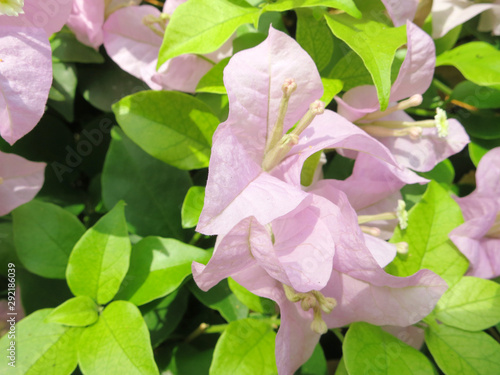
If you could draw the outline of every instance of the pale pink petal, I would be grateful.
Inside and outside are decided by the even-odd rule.
[[[496,5],[489,10],[485,11],[481,16],[478,28],[479,31],[491,31],[493,35],[500,35],[500,1],[497,0],[493,3]]]
[[[439,38],[445,35],[449,31],[457,26],[462,24],[483,12],[494,7],[494,4],[475,4],[471,2],[462,0],[433,0],[432,13],[433,38]]]
[[[365,243],[367,247],[379,266],[383,268],[393,261],[397,254],[396,246],[382,239],[372,236],[368,234],[364,234]]]
[[[438,137],[436,128],[424,128],[422,137],[416,141],[407,136],[403,137],[388,137],[378,138],[383,144],[389,148],[400,165],[407,167],[420,172],[426,172],[432,169],[437,164],[450,156],[455,154],[462,150],[470,141],[469,137],[460,123],[454,119],[449,119],[449,135],[443,138]]]
[[[160,11],[155,7],[148,5],[141,5],[122,8],[111,14],[105,23],[103,28],[104,36],[104,45],[109,56],[124,70],[130,74],[142,80],[144,66],[156,64],[156,62],[162,41],[162,37],[158,35],[141,22],[145,16],[152,15],[156,17],[160,17]]]
[[[67,21],[72,9],[73,0],[25,0],[23,9],[24,13],[16,17],[4,16],[0,16],[0,26],[13,26],[31,28],[40,28],[44,29],[46,33],[46,37],[60,30]]]
[[[500,204],[500,147],[493,149],[486,153],[480,161],[476,173],[476,179],[477,189],[475,194],[485,195],[493,198],[497,197]]]
[[[467,257],[470,262],[470,267],[467,273],[469,275],[484,278],[491,278],[500,276],[500,254],[498,251],[500,244],[500,238],[493,238],[485,237],[487,233],[495,222],[497,215],[500,211],[500,205],[494,199],[482,198],[473,198],[466,200],[464,197],[459,203],[466,218],[466,222],[452,231],[449,236],[458,249]]]
[[[218,237],[213,256],[206,266],[196,262],[192,263],[193,276],[197,284],[202,290],[207,291],[224,279],[251,267],[255,264],[255,260],[251,255],[254,248],[258,251],[267,252],[272,251],[273,245],[269,234],[263,226],[256,222],[254,218],[248,218],[238,223],[227,235]]]
[[[105,5],[103,0],[74,0],[73,4],[73,8],[67,22],[68,27],[73,31],[80,42],[96,49],[103,43],[103,38],[102,27],[104,23]]]
[[[188,1],[186,0],[166,0],[163,9],[163,13],[172,14],[179,5],[184,3]]]
[[[41,29],[17,27],[5,27],[1,25],[0,30],[0,121],[0,135],[11,145],[30,131],[36,126],[43,114],[52,82],[52,71],[51,50],[45,31]]]
[[[398,27],[405,24],[407,20],[413,20],[415,16],[418,6],[419,0],[382,0],[388,12],[390,17],[393,22],[395,27]]]
[[[337,102],[338,106],[337,112],[349,121],[354,122],[368,114],[378,110],[380,106],[375,86],[369,85],[365,85],[361,86],[358,86],[347,91],[342,98],[334,97]]]
[[[190,93],[194,93],[200,80],[214,65],[199,56],[187,54],[177,57],[170,60],[160,67],[159,71],[152,74],[151,79],[154,83],[158,84],[162,89],[169,90],[176,90]]]
[[[407,53],[396,80],[392,87],[390,101],[395,102],[409,97],[415,94],[422,94],[427,90],[431,83],[433,78],[436,57],[435,52],[435,46],[431,37],[425,32],[413,23],[409,21],[407,23]]]
[[[293,147],[282,163],[272,170],[273,175],[290,183],[300,186],[300,175],[303,164],[308,157],[317,152],[324,149],[338,148],[356,151],[368,154],[392,164],[397,164],[390,151],[375,139],[359,128],[334,112],[328,110],[321,115],[315,118],[311,125],[301,134],[298,144]]]
[[[294,211],[273,221],[271,225],[274,236],[274,249],[269,250],[264,248],[251,250],[259,265],[267,271],[269,275],[283,283],[291,286],[299,292],[305,292],[322,289],[328,281],[332,268],[332,261],[335,250],[335,242],[331,234],[333,227],[342,225],[342,219],[339,209],[329,201],[319,196],[312,196],[312,202],[305,202]]]
[[[266,173],[262,172],[261,167],[253,161],[246,151],[245,147],[232,132],[240,128],[228,122],[221,124],[214,135],[209,174],[206,191],[205,204],[196,230],[206,234],[218,234],[225,233],[237,223],[247,217],[254,216],[258,222],[264,225],[296,208],[309,195],[298,187],[293,187]],[[246,137],[246,141],[252,137]]]
[[[242,136],[253,139],[251,144],[248,140],[247,151],[261,159],[256,161],[260,163],[262,159],[267,135],[275,124],[282,95],[282,86],[286,79],[292,78],[296,81],[297,89],[291,96],[284,124],[285,132],[293,126],[307,111],[311,103],[322,96],[323,89],[320,77],[314,62],[306,52],[291,38],[285,34],[270,27],[268,38],[256,47],[242,51],[231,59],[224,72],[224,81],[229,97],[229,120],[237,125]]]
[[[44,172],[46,165],[45,163],[31,162],[17,155],[0,152],[0,216],[5,215],[15,208],[32,200],[42,187],[44,180]]]

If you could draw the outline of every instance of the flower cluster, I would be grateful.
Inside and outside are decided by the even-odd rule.
[[[267,40],[255,48],[235,54],[224,71],[224,82],[228,92],[230,110],[228,120],[219,126],[214,136],[205,203],[197,230],[205,234],[218,234],[214,255],[207,265],[193,264],[194,280],[206,291],[228,276],[258,295],[272,299],[280,305],[281,325],[278,333],[276,352],[279,373],[291,374],[309,357],[319,338],[328,328],[339,327],[355,321],[364,321],[379,325],[408,326],[420,320],[430,312],[447,287],[446,283],[432,271],[422,270],[406,279],[389,275],[383,269],[393,258],[398,250],[404,252],[407,244],[390,244],[385,241],[398,221],[405,227],[405,212],[398,191],[406,182],[426,182],[407,168],[412,166],[390,142],[381,143],[366,130],[367,115],[385,120],[402,108],[396,104],[385,113],[373,107],[364,111],[364,121],[355,125],[342,116],[324,108],[324,104],[318,100],[322,95],[322,83],[313,62],[293,39],[271,28]],[[312,155],[327,148],[357,156],[354,174],[346,181],[317,179],[305,189],[299,182],[303,163]],[[414,80],[412,75],[430,73],[419,66],[433,41],[410,23],[408,54],[395,86],[392,101],[425,91],[430,81]],[[426,143],[439,142],[443,145],[422,164],[429,170],[439,161],[462,148],[468,140],[460,125],[454,122],[450,125],[450,137],[444,137],[438,127],[441,120],[436,120],[433,127],[428,127],[415,138],[408,133],[393,136],[417,148]]]

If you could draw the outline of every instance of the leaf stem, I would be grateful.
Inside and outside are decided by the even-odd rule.
[[[440,81],[436,79],[433,79],[432,83],[437,89],[441,91],[448,96],[452,94],[453,90],[454,89],[452,89]]]
[[[330,329],[337,337],[342,344],[344,341],[344,335],[342,333],[340,328],[333,328],[335,329]]]

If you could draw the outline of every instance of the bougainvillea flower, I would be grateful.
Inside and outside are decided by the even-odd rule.
[[[46,33],[43,29],[11,26],[6,27],[0,24],[0,134],[8,143],[13,144],[19,139],[33,129],[43,115],[50,88],[52,83],[52,73],[51,50]],[[1,22],[4,16],[0,16]]]
[[[284,284],[278,272],[269,271],[269,257],[276,256],[287,246],[281,242],[288,241],[286,237],[271,237],[267,228],[259,224],[255,218],[247,218],[234,227],[226,236],[218,238],[213,257],[207,265],[193,263],[193,273],[195,281],[202,290],[208,290],[226,277],[230,277],[255,294],[272,299],[280,306],[281,324],[276,341],[276,357],[279,374],[293,374],[310,356],[321,335],[329,328],[340,327],[355,321],[364,321],[378,325],[408,326],[417,322],[429,314],[447,287],[446,283],[432,271],[422,270],[412,276],[401,278],[386,274],[366,246],[359,230],[353,231],[357,223],[357,216],[343,195],[339,194],[335,204],[341,212],[343,223],[341,228],[330,230],[336,244],[335,254],[329,280],[324,288],[304,293],[298,292],[288,284]],[[311,267],[311,272],[321,272],[321,260],[313,255],[302,260]],[[304,222],[286,229],[290,233],[301,232]]]
[[[42,187],[44,180],[44,171],[47,164],[38,162],[31,162],[17,155],[0,152],[0,216],[5,215],[15,208],[32,200]]]
[[[389,15],[393,23],[396,27],[403,25],[409,20],[412,21],[414,18],[418,8],[419,0],[382,0],[382,2],[386,8]]]
[[[453,230],[450,234],[450,238],[471,263],[468,271],[468,275],[484,278],[492,278],[500,276],[500,165],[500,148],[495,148],[484,155],[478,166],[476,174],[477,189],[466,197],[461,198],[455,197],[462,211],[466,223]]]
[[[186,1],[166,1],[162,14],[157,8],[149,5],[133,6],[117,10],[109,17],[104,26],[104,45],[109,56],[124,70],[147,83],[153,89],[158,90],[162,89],[194,92],[199,81],[215,64],[232,53],[232,38],[218,50],[203,57],[192,55],[183,55],[170,60],[164,64],[156,72],[157,60],[165,29],[168,25],[168,18],[178,5]]]
[[[350,121],[354,122],[389,148],[400,165],[414,170],[423,172],[431,170],[437,163],[458,152],[469,142],[469,138],[460,123],[454,119],[447,119],[444,111],[438,109],[434,120],[428,120],[416,122],[402,110],[410,107],[419,105],[422,100],[422,94],[426,91],[432,81],[435,64],[435,49],[433,40],[423,31],[412,23],[407,22],[408,46],[407,54],[396,80],[391,90],[391,106],[384,111],[380,111],[380,106],[374,86],[359,86],[346,92],[342,99],[336,98],[339,105],[338,112]]]
[[[0,6],[0,26],[15,26],[20,27],[44,29],[48,36],[60,30],[66,22],[71,12],[73,0],[62,0],[58,1],[42,0],[24,0],[24,6],[22,6],[23,13],[20,13],[16,16],[10,16],[3,12]],[[7,4],[19,4],[19,1],[11,0],[7,0]],[[4,4],[5,0],[0,3]]]
[[[233,57],[224,72],[224,81],[228,92],[230,109],[227,121],[219,126],[214,136],[204,208],[201,215],[197,230],[206,234],[223,234],[246,217],[253,216],[261,223],[265,224],[295,209],[309,194],[301,190],[300,175],[303,162],[312,154],[323,149],[338,147],[369,152],[376,157],[394,162],[389,151],[378,142],[340,116],[330,111],[316,108],[318,98],[322,96],[322,83],[314,63],[307,53],[290,37],[271,28],[267,39],[257,47],[240,52]],[[287,135],[288,130],[297,123],[295,129]],[[332,127],[335,131],[332,137]]]
[[[103,33],[102,29],[105,19],[112,13],[120,8],[132,5],[137,5],[142,1],[138,0],[74,0],[72,10],[67,22],[68,27],[73,31],[80,42],[96,49],[103,43]]]
[[[432,7],[432,15],[433,37],[436,38],[442,37],[452,29],[466,22],[479,14],[483,13],[478,26],[478,31],[491,31],[495,35],[500,35],[500,1],[498,0],[487,2],[481,2],[462,0],[434,0]]]

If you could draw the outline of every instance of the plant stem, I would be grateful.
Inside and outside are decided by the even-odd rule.
[[[454,91],[449,87],[443,83],[436,79],[433,79],[432,83],[437,89],[441,91],[448,96]]]
[[[341,332],[341,329],[339,328],[333,328],[335,329],[330,329],[337,337],[340,341],[342,344],[344,341],[344,336]]]

